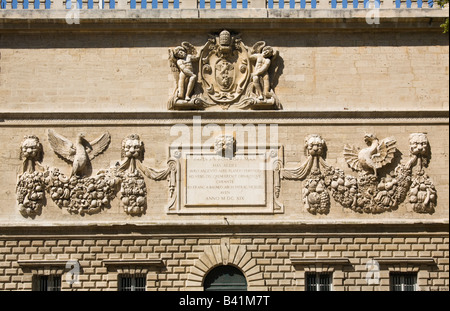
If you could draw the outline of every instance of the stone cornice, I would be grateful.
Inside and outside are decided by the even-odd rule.
[[[291,257],[290,260],[293,265],[313,265],[317,264],[330,265],[343,265],[350,264],[350,262],[348,258],[307,258]]]
[[[431,265],[436,263],[434,259],[430,257],[417,258],[415,257],[402,257],[394,258],[396,257],[384,258],[380,257],[378,258],[374,258],[374,260],[378,262],[380,264],[386,265],[407,264],[417,265],[424,264],[429,264]]]
[[[120,260],[104,260],[102,261],[105,266],[130,267],[141,267],[156,266],[160,266],[164,265],[162,259],[157,258],[154,258],[150,259],[142,259]]]
[[[199,30],[204,29],[229,27],[231,23],[240,29],[257,30],[263,28],[267,31],[283,29],[283,31],[337,30],[372,29],[422,29],[442,31],[439,26],[448,15],[448,8],[440,9],[380,9],[380,23],[375,25],[366,23],[366,16],[371,9],[255,9],[228,9],[221,10],[199,9],[189,9],[113,10],[80,10],[80,24],[72,25],[65,22],[69,10],[14,10],[8,9],[0,10],[0,31],[15,30],[52,30],[57,31],[72,30],[85,30],[164,31],[186,31]],[[183,29],[178,26],[187,24],[190,26]]]
[[[156,112],[119,112],[115,113],[101,112],[87,112],[83,113],[71,112],[0,112],[0,126],[19,126],[24,125],[47,126],[51,124],[56,125],[60,123],[66,127],[69,121],[73,126],[79,123],[85,126],[87,121],[96,125],[126,125],[130,124],[137,125],[155,125],[192,124],[194,116],[200,116],[204,122],[219,124],[246,123],[264,124],[268,123],[275,124],[288,124],[292,125],[299,124],[384,124],[439,124],[444,125],[449,123],[449,110],[423,111],[414,111],[409,111],[223,111],[219,112],[215,111],[208,112],[196,111]]]
[[[18,263],[22,268],[33,268],[35,269],[48,267],[57,268],[64,268],[68,262],[67,260],[19,260]]]
[[[430,236],[437,236],[448,235],[449,225],[448,219],[426,220],[365,220],[357,219],[345,221],[328,220],[292,221],[241,221],[228,219],[228,224],[225,220],[210,221],[182,221],[124,222],[75,222],[34,223],[31,228],[29,222],[19,223],[0,223],[0,239],[15,239],[68,237],[104,239],[121,237],[126,238],[131,236],[142,238],[159,236],[165,237],[169,231],[171,236],[178,236],[182,237],[191,236],[245,236],[257,234],[261,236],[327,236],[331,237],[340,236],[359,236],[376,237],[397,235],[406,236],[416,236],[424,232]]]

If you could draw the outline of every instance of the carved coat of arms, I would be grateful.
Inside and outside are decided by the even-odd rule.
[[[178,85],[168,103],[170,110],[197,109],[203,109],[213,106],[219,106],[224,109],[232,108],[245,109],[280,109],[281,105],[273,90],[273,80],[279,68],[276,61],[279,53],[263,41],[259,41],[250,48],[244,45],[238,36],[233,36],[228,30],[224,30],[217,36],[211,36],[207,43],[198,50],[190,43],[184,42],[173,50],[169,48],[169,58],[171,67]]]

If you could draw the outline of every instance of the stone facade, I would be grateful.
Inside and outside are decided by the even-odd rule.
[[[247,278],[249,290],[305,290],[304,271],[334,271],[334,290],[343,291],[376,290],[389,290],[389,271],[419,271],[418,284],[421,290],[445,290],[448,286],[448,236],[442,233],[419,234],[415,233],[390,233],[338,234],[305,232],[301,233],[291,233],[249,234],[151,234],[145,233],[133,235],[113,234],[94,238],[90,235],[64,236],[54,234],[29,237],[15,236],[1,241],[2,270],[1,281],[1,290],[31,290],[33,273],[70,270],[65,268],[66,261],[78,261],[82,268],[78,283],[70,284],[62,282],[62,290],[117,290],[117,275],[122,272],[147,271],[147,290],[202,290],[202,280],[207,272],[224,261],[241,268]],[[366,265],[370,259],[378,259],[380,263],[380,285],[367,285],[366,277],[369,271]],[[41,266],[28,267],[26,263],[44,261]],[[64,261],[62,266],[51,266],[54,261]],[[118,267],[109,261],[126,261]],[[384,262],[379,258],[397,258],[391,262]],[[220,248],[227,248],[231,251],[223,253]]]
[[[191,7],[192,1],[185,1],[181,9],[126,11],[122,0],[117,10],[81,10],[79,24],[67,24],[67,10],[0,10],[0,290],[33,290],[33,278],[40,275],[72,275],[76,265],[78,282],[61,282],[61,290],[118,290],[118,278],[122,274],[146,275],[146,291],[203,290],[205,276],[216,266],[231,265],[241,269],[249,290],[306,291],[306,273],[332,272],[332,289],[337,291],[385,291],[390,289],[390,272],[417,272],[417,290],[449,290],[448,218],[449,218],[448,36],[442,34],[439,26],[449,9],[386,9],[380,11],[380,25],[372,25],[365,21],[369,9],[267,10],[254,0],[249,9],[203,10]],[[251,105],[210,106],[201,109],[193,104],[185,109],[186,93],[180,102],[173,94],[184,80],[173,77],[169,57],[172,57],[172,69],[178,64],[173,54],[182,45],[194,59],[194,50],[203,56],[203,75],[230,49],[239,54],[238,77],[247,90],[270,81],[269,95],[256,92]],[[188,177],[192,163],[181,156],[207,149],[207,155],[232,160],[245,152],[266,156],[266,169],[253,188],[264,189],[264,199],[249,191],[243,194],[250,201],[240,206],[237,198],[228,205],[220,198],[213,205],[188,198],[188,180],[202,180],[202,176]],[[245,63],[266,47],[272,47],[271,70],[258,76],[256,63]],[[220,35],[224,29],[240,44],[221,44]],[[221,68],[230,68],[238,62],[230,56]],[[173,145],[177,140],[190,145],[184,150]],[[367,278],[377,272],[377,284]],[[210,42],[210,54],[201,49]],[[372,163],[374,153],[381,158]]]

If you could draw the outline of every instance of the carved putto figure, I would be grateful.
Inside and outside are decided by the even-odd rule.
[[[197,76],[194,72],[194,65],[193,63],[198,61],[199,57],[195,48],[193,45],[187,42],[183,42],[180,46],[176,47],[174,50],[169,49],[169,57],[171,65],[172,71],[175,75],[177,82],[177,87],[175,92],[175,96],[176,100],[179,100],[189,102],[196,82],[197,82]]]
[[[386,138],[380,141],[374,134],[365,134],[364,140],[368,147],[360,150],[352,146],[346,145],[344,148],[344,156],[346,161],[351,168],[357,171],[361,171],[367,174],[373,174],[377,177],[377,169],[379,169],[387,164],[391,163],[392,160],[396,151],[396,140],[392,138]]]
[[[263,41],[259,41],[252,48],[250,58],[251,61],[255,62],[254,70],[251,76],[252,80],[252,91],[255,93],[259,100],[263,100],[272,97],[270,77],[269,73],[269,69],[272,63],[278,55],[278,51],[275,52],[273,48],[265,45],[267,44]]]
[[[204,45],[197,50],[192,44],[185,42],[173,49],[169,49],[169,55],[170,65],[177,81],[177,86],[173,96],[169,100],[169,109],[203,109],[214,106],[226,109],[233,107],[240,109],[280,109],[280,104],[273,90],[273,81],[277,65],[275,61],[279,53],[263,41],[259,41],[251,48],[245,46],[239,36],[231,34],[228,30],[223,30],[217,35],[212,36]]]
[[[72,163],[72,170],[70,176],[82,176],[86,173],[84,171],[90,160],[94,159],[98,155],[104,151],[108,146],[110,142],[110,137],[109,133],[105,133],[93,141],[88,143],[84,138],[84,134],[78,134],[75,144],[63,136],[50,129],[48,132],[48,136],[49,142],[54,151],[65,160]]]

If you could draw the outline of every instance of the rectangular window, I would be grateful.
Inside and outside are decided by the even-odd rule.
[[[119,278],[119,291],[145,291],[146,287],[146,275],[142,275],[138,274],[140,275],[120,275]]]
[[[306,273],[306,291],[331,291],[332,283],[332,274],[330,273]]]
[[[61,291],[61,276],[59,275],[40,275],[34,277],[33,288],[34,291]]]
[[[391,273],[390,277],[391,291],[416,291],[417,289],[417,274],[415,273]]]

